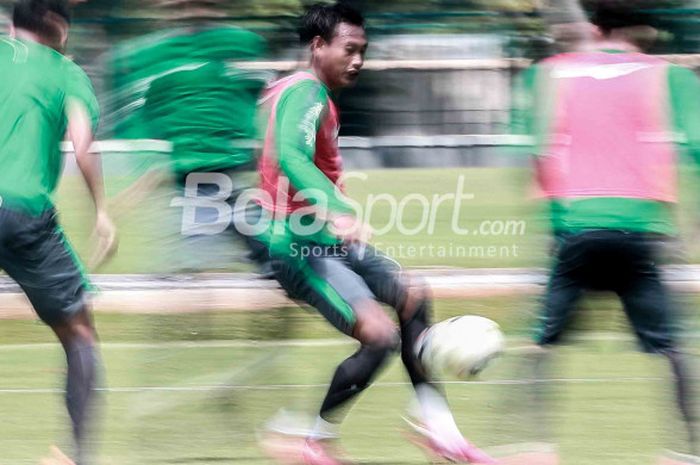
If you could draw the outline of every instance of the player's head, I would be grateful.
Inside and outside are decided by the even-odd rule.
[[[594,27],[589,21],[583,9],[578,0],[544,0],[541,15],[550,35],[554,42],[550,44],[558,51],[565,52],[578,51],[584,49],[590,43]]]
[[[40,42],[57,50],[62,51],[65,47],[68,36],[70,21],[69,0],[15,0],[12,19],[12,26],[14,30],[26,31],[35,35]]]
[[[652,45],[657,36],[657,32],[652,23],[650,15],[641,11],[645,2],[625,0],[595,0],[590,7],[590,21],[597,29],[599,35],[602,39],[626,42],[643,49]]]
[[[334,89],[345,87],[354,83],[364,62],[364,56],[367,46],[367,39],[365,33],[363,16],[355,9],[342,3],[334,4],[316,4],[310,7],[303,16],[299,30],[299,35],[302,45],[308,48],[311,54],[311,61],[312,67],[319,77],[329,88]]]

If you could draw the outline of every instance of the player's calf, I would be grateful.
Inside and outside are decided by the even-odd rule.
[[[95,346],[95,332],[87,307],[65,322],[52,326],[62,345],[66,354],[67,365],[66,390],[66,406],[71,419],[76,451],[76,464],[81,465],[87,463],[89,452],[89,432],[95,400],[95,389],[99,366],[97,350]]]

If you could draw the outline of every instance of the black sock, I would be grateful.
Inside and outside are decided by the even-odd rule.
[[[427,299],[422,299],[418,303],[414,312],[409,319],[400,322],[401,336],[401,356],[403,364],[409,377],[415,391],[418,392],[418,387],[421,385],[430,387],[437,394],[445,398],[445,394],[441,387],[431,382],[428,372],[423,366],[415,353],[416,342],[422,332],[430,326],[431,302]]]
[[[320,415],[324,420],[334,423],[342,421],[350,405],[351,401],[369,385],[384,364],[388,356],[394,351],[394,347],[380,347],[362,346],[359,350],[340,364],[336,370],[328,391],[321,407]]]
[[[667,357],[671,365],[676,391],[676,400],[678,408],[681,413],[686,429],[688,435],[689,447],[689,452],[694,455],[700,454],[698,442],[699,438],[697,428],[698,419],[695,405],[693,399],[693,374],[690,368],[690,363],[686,355],[678,351],[672,350],[663,352],[663,355]]]
[[[87,436],[91,413],[94,402],[94,390],[96,381],[98,364],[96,350],[92,344],[86,343],[73,343],[66,351],[68,369],[67,373],[66,394],[66,406],[72,422],[73,434],[76,447],[76,465],[84,465],[87,458]]]
[[[417,307],[409,319],[400,322],[401,338],[401,355],[404,366],[414,387],[422,383],[428,383],[429,381],[427,373],[416,356],[415,351],[416,342],[421,333],[429,327],[430,309],[430,303],[426,298],[417,303]]]

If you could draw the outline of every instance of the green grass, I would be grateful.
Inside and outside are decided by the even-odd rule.
[[[277,347],[203,344],[210,341],[334,338],[338,336],[317,314],[290,307],[267,312],[216,312],[176,315],[120,315],[96,313],[107,377],[100,445],[101,465],[183,464],[216,465],[223,463],[266,464],[256,445],[255,429],[279,408],[287,406],[309,412],[315,410],[336,363],[352,351],[352,346]],[[626,465],[651,463],[653,453],[681,431],[673,420],[665,367],[659,360],[635,353],[629,341],[591,341],[560,349],[553,376],[570,380],[555,385],[552,414],[565,465]],[[405,236],[394,230],[375,239],[386,246],[461,243],[483,246],[518,245],[521,252],[517,257],[422,257],[401,260],[408,265],[488,267],[545,265],[546,229],[542,216],[526,196],[527,174],[523,169],[373,170],[366,182],[350,182],[349,191],[358,200],[384,192],[402,196],[417,192],[429,196],[454,192],[458,176],[465,176],[467,190],[476,196],[460,208],[461,227],[473,227],[483,220],[523,219],[528,223],[523,236],[456,236],[450,231],[451,205],[446,201],[438,212],[434,233]],[[46,327],[32,320],[5,320],[0,326],[0,465],[36,464],[52,443],[66,444],[68,434],[61,396],[63,356]],[[425,458],[400,436],[401,416],[410,397],[409,387],[392,383],[406,380],[396,360],[353,410],[344,427],[344,446],[361,463],[425,463]],[[452,407],[464,432],[477,444],[489,446],[529,439],[540,429],[522,417],[523,386],[515,384],[468,383],[447,385]],[[118,219],[122,241],[119,255],[104,272],[158,272],[160,249],[154,246],[163,222],[158,214],[168,202],[164,199],[148,202]],[[498,321],[509,336],[527,335],[537,306],[535,298],[517,296],[436,301],[436,320],[467,313],[485,315]],[[61,186],[59,208],[72,239],[84,255],[89,250],[90,208],[80,184],[71,177]],[[585,301],[573,329],[618,334],[629,330],[616,301],[596,294]],[[485,382],[521,378],[521,359],[516,354],[499,360],[482,375]],[[403,224],[409,228],[420,223],[419,209],[407,209]],[[379,228],[386,222],[387,206],[377,209],[371,221]],[[250,389],[200,389],[220,385],[247,385]],[[700,244],[691,244],[690,258],[697,258]],[[700,298],[688,297],[689,308],[697,308]],[[690,330],[697,328],[697,315],[686,323]],[[689,230],[693,216],[683,214],[682,219]],[[169,389],[119,389],[142,387]],[[185,346],[179,342],[203,342]]]
[[[337,337],[337,332],[315,311],[308,308],[290,307],[259,311],[216,311],[176,314],[117,314],[96,312],[95,317],[101,340],[105,342],[118,343],[171,342],[176,341],[247,340],[320,339]],[[538,307],[538,298],[534,296],[499,296],[464,299],[441,299],[434,302],[433,321],[439,321],[457,315],[468,314],[481,315],[497,321],[508,335],[525,337],[530,334]],[[571,324],[574,331],[590,331],[604,333],[627,333],[629,327],[618,301],[605,294],[592,294],[580,302],[580,308]],[[54,341],[53,334],[38,320],[19,319],[15,320],[2,320],[0,327],[0,344],[48,343]],[[700,306],[700,296],[678,295],[677,299],[683,299],[683,308],[693,310]],[[700,315],[693,311],[685,318],[687,330],[692,331],[699,327]]]
[[[216,465],[221,463],[268,464],[257,448],[254,430],[282,406],[309,413],[315,410],[336,363],[353,351],[352,345],[280,347],[237,345],[237,340],[261,340],[333,338],[339,337],[317,314],[293,308],[269,312],[218,312],[178,315],[134,315],[96,314],[109,390],[104,395],[100,449],[101,465],[179,464]],[[553,420],[565,464],[582,465],[609,463],[616,465],[651,463],[651,456],[679,431],[674,419],[662,361],[635,352],[630,342],[606,340],[583,342],[559,349],[552,376],[571,380],[553,385]],[[48,329],[33,321],[3,320],[0,332],[0,405],[0,465],[36,464],[52,443],[67,444],[66,418],[61,399],[63,356],[57,344],[28,344],[53,341]],[[345,448],[361,463],[426,463],[420,452],[407,444],[400,434],[401,416],[410,398],[409,386],[393,383],[406,381],[400,365],[396,360],[357,404],[343,428]],[[523,385],[466,383],[446,386],[453,409],[464,432],[476,443],[486,446],[533,439],[540,427],[523,419]],[[463,300],[436,301],[436,320],[464,313],[481,314],[497,320],[509,336],[525,336],[537,301],[533,298],[490,298]],[[619,334],[627,330],[617,302],[598,294],[586,300],[574,329]],[[520,379],[523,375],[520,356],[511,355],[498,360],[483,374],[481,381]],[[217,385],[246,385],[248,389],[205,389]],[[688,302],[697,308],[697,297]],[[690,321],[688,327],[697,327],[697,321]]]
[[[545,266],[549,240],[548,224],[541,205],[533,199],[529,170],[521,168],[452,168],[448,169],[391,169],[366,171],[367,179],[348,179],[348,193],[361,205],[368,206],[368,196],[374,196],[375,201],[370,220],[376,230],[383,230],[387,224],[392,209],[382,195],[389,194],[398,202],[405,201],[401,222],[404,232],[396,224],[386,232],[373,238],[373,242],[382,249],[398,254],[403,246],[404,254],[399,261],[408,266],[506,267]],[[162,260],[174,251],[159,239],[168,228],[168,219],[180,209],[167,206],[173,194],[163,189],[117,218],[121,240],[120,252],[102,271],[107,273],[156,272],[163,270]],[[90,207],[84,188],[76,176],[68,176],[60,187],[58,203],[66,229],[80,252],[85,255],[90,249],[88,238],[91,226]],[[683,208],[679,210],[679,219],[686,237],[693,238],[697,231],[697,183],[684,173],[682,187]],[[434,217],[423,218],[425,207],[410,195],[420,194],[433,204],[435,197],[456,193],[460,177],[464,180],[462,192],[474,194],[474,199],[462,201],[457,209],[453,200],[441,201]],[[477,230],[483,221],[524,221],[524,233],[478,234]],[[106,183],[110,194],[117,192],[130,181],[124,177],[108,177]],[[687,241],[686,250],[691,261],[700,262],[700,242]],[[466,235],[456,233],[451,226],[456,208],[459,228],[470,229],[473,233]],[[452,256],[439,256],[438,247],[453,248]],[[231,269],[241,269],[241,264],[231,263]],[[463,246],[465,250],[454,252],[457,246]],[[419,231],[415,234],[403,234],[414,229]],[[422,228],[418,228],[424,220],[428,223]],[[431,245],[434,249],[432,255],[427,247]],[[409,247],[415,247],[414,253],[409,252]]]
[[[279,408],[286,407],[309,412],[314,411],[335,364],[353,351],[351,347],[296,347],[259,349],[228,347],[123,347],[107,345],[102,351],[107,372],[107,385],[118,390],[105,393],[100,452],[104,464],[167,464],[266,463],[256,447],[255,430]],[[656,379],[665,375],[657,360],[630,352],[589,346],[561,350],[555,377],[580,379],[555,386],[556,408],[553,419],[566,463],[581,465],[600,463],[627,464],[650,462],[650,454],[666,444],[659,432],[672,433],[664,384]],[[357,461],[372,463],[425,463],[419,452],[408,446],[398,433],[410,393],[408,385],[379,385],[369,390],[354,409],[344,427],[344,445]],[[65,444],[66,428],[60,393],[0,392],[3,421],[0,425],[0,464],[35,464],[51,443]],[[532,429],[541,425],[527,425],[519,416],[522,385],[472,384],[448,385],[451,404],[464,432],[480,445],[491,446],[531,438]],[[24,346],[14,349],[6,346],[1,349],[2,389],[52,389],[60,386],[62,355],[56,346]],[[517,373],[518,357],[502,359],[483,375],[481,381],[512,379]],[[406,380],[399,363],[395,362],[380,379],[380,384]],[[241,384],[251,389],[200,390],[202,386]],[[133,387],[176,387],[182,390],[121,391]]]
[[[419,169],[367,171],[367,180],[351,179],[348,183],[349,194],[362,205],[367,205],[368,196],[392,195],[398,202],[410,195],[420,194],[432,203],[435,197],[456,193],[459,178],[464,177],[463,192],[474,194],[474,199],[462,201],[458,209],[458,227],[476,229],[483,220],[522,220],[526,222],[524,235],[481,236],[473,234],[466,236],[453,233],[451,225],[456,203],[451,200],[441,201],[434,218],[427,217],[424,221],[435,226],[429,230],[427,225],[414,234],[406,235],[395,225],[384,234],[376,236],[373,242],[383,249],[398,253],[398,246],[406,248],[433,245],[436,251],[432,254],[415,252],[416,256],[399,257],[404,264],[411,266],[450,266],[483,267],[526,266],[542,263],[541,252],[544,248],[542,226],[535,214],[536,208],[525,195],[527,172],[521,169],[503,168]],[[178,208],[170,208],[168,192],[164,189],[117,218],[120,231],[121,243],[118,256],[101,271],[109,273],[158,272],[161,265],[159,259],[170,252],[158,238],[166,227],[167,211],[177,213]],[[58,194],[58,204],[65,227],[78,250],[84,255],[88,254],[90,246],[88,239],[91,223],[90,206],[79,177],[65,177]],[[406,230],[414,230],[422,224],[425,207],[415,199],[409,200],[403,209],[401,224]],[[376,200],[370,218],[374,228],[381,231],[386,225],[392,209],[386,201]],[[487,247],[507,247],[511,250],[506,256],[488,257],[488,250],[474,249],[470,254],[468,246]],[[438,257],[437,248],[468,247],[460,256]],[[115,192],[125,183],[124,178],[107,178],[108,192]]]

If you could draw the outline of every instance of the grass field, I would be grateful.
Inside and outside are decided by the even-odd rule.
[[[367,172],[367,180],[351,179],[347,185],[351,195],[363,206],[368,205],[368,196],[375,196],[370,219],[376,230],[387,229],[387,233],[375,236],[374,241],[381,249],[431,245],[435,247],[477,246],[516,247],[516,252],[503,256],[489,257],[482,251],[455,253],[450,256],[439,257],[437,252],[401,256],[401,261],[410,266],[450,266],[483,267],[526,266],[541,263],[543,226],[535,215],[536,207],[525,195],[527,174],[523,169],[493,168],[478,169],[386,170]],[[120,230],[121,244],[118,256],[101,271],[111,273],[142,272],[159,272],[158,256],[169,253],[159,243],[158,237],[164,230],[164,218],[178,212],[176,208],[168,208],[170,197],[166,194],[158,193],[117,218]],[[407,200],[402,208],[400,223],[404,230],[417,230],[415,234],[404,234],[397,224],[386,229],[392,207],[380,196],[390,193],[398,203],[409,196],[419,194],[432,203],[435,197],[457,192],[459,177],[464,179],[462,192],[473,193],[475,197],[458,205],[457,224],[462,228],[476,229],[484,221],[518,220],[524,222],[522,233],[492,236],[474,235],[465,236],[454,233],[451,226],[455,205],[454,200],[444,199],[436,209],[434,218],[426,218],[424,227],[420,228],[427,207],[415,198]],[[81,253],[87,254],[89,249],[90,207],[79,179],[75,177],[66,177],[59,191],[58,204],[62,219],[73,242]],[[118,186],[108,190],[116,192],[125,182],[122,178],[107,178],[107,183]],[[241,265],[232,264],[233,270]]]
[[[171,315],[134,315],[96,314],[106,371],[99,465],[183,464],[204,465],[268,463],[257,448],[255,430],[282,406],[313,413],[335,364],[354,350],[316,315],[296,308],[261,312],[219,312]],[[588,298],[573,328],[605,336],[559,350],[551,385],[554,390],[553,422],[565,465],[625,465],[652,463],[655,452],[681,433],[672,410],[665,368],[659,360],[636,353],[632,341],[616,337],[629,331],[618,305],[606,296]],[[528,172],[518,168],[467,169],[370,171],[367,181],[351,181],[349,191],[362,203],[371,195],[390,193],[401,199],[416,192],[429,198],[455,192],[459,177],[463,175],[465,190],[476,196],[459,207],[460,227],[474,229],[484,221],[525,220],[524,234],[455,234],[451,228],[453,202],[445,201],[437,211],[434,231],[409,236],[394,229],[374,239],[385,247],[460,244],[498,248],[517,245],[517,256],[419,256],[400,260],[408,266],[516,267],[546,265],[547,233],[543,215],[528,197]],[[0,465],[37,464],[51,444],[66,445],[68,434],[62,400],[63,356],[46,327],[32,320],[4,320],[0,325]],[[478,382],[445,385],[462,429],[475,443],[487,447],[533,438],[541,427],[527,422],[522,416],[523,394],[521,358],[511,353],[494,364]],[[401,418],[411,394],[400,366],[396,361],[359,402],[344,427],[344,447],[362,464],[424,464],[426,459],[400,436]],[[160,250],[154,245],[163,228],[162,213],[168,201],[158,196],[118,217],[122,240],[119,255],[102,272],[160,272]],[[467,313],[485,315],[498,321],[510,338],[526,337],[537,305],[534,299],[517,296],[437,301],[436,320]],[[89,251],[90,208],[79,181],[69,177],[60,188],[59,209],[72,240],[84,255]],[[402,219],[408,229],[422,222],[419,202],[409,202]],[[378,204],[371,220],[376,228],[386,224],[390,207]],[[690,205],[680,215],[687,232],[694,228]],[[689,241],[689,257],[700,258],[700,242]],[[687,322],[686,330],[697,330],[697,311]],[[687,297],[690,310],[698,308],[699,297]]]
[[[209,313],[194,315],[97,315],[106,372],[99,464],[110,465],[173,464],[214,465],[225,463],[268,464],[256,445],[255,429],[280,408],[287,407],[304,412],[313,412],[336,363],[354,350],[316,315],[300,309],[282,309],[270,313]],[[588,341],[559,349],[552,385],[555,404],[553,419],[565,464],[583,465],[604,463],[618,465],[652,463],[652,455],[680,430],[674,424],[664,366],[659,360],[636,353],[630,340],[611,338]],[[45,326],[28,320],[3,321],[0,333],[0,412],[0,465],[36,464],[52,443],[67,443],[66,415],[63,410],[61,392],[63,356]],[[529,424],[521,417],[524,385],[511,383],[523,377],[519,356],[512,354],[497,361],[477,382],[446,385],[454,410],[465,433],[479,445],[492,446],[531,438],[541,426]],[[398,360],[390,368],[357,404],[344,427],[344,446],[359,463],[424,464],[425,458],[401,437],[401,417],[411,396]],[[437,302],[436,319],[466,313],[486,315],[500,322],[509,337],[524,337],[536,303],[518,298],[482,298],[467,301],[445,300]],[[577,328],[611,336],[622,335],[627,327],[615,303],[605,297],[595,296],[585,302]]]
[[[373,243],[408,266],[504,267],[545,266],[549,234],[547,220],[540,204],[533,199],[529,171],[522,168],[452,168],[448,169],[389,169],[364,172],[366,179],[350,179],[347,184],[350,195],[364,207],[372,205],[371,223],[381,234],[374,237]],[[152,272],[162,271],[162,257],[172,251],[158,239],[167,229],[167,220],[180,209],[168,207],[172,194],[157,193],[117,217],[121,241],[119,255],[100,271],[108,273]],[[89,253],[90,212],[91,208],[80,180],[74,176],[67,176],[61,186],[58,197],[58,205],[69,236],[82,254]],[[687,258],[695,262],[700,261],[700,243],[692,240],[698,229],[696,185],[685,183],[683,202],[678,217],[685,233]],[[435,198],[459,192],[460,178],[463,184],[460,192],[473,194],[475,198],[456,204],[454,199],[445,198],[433,209],[435,215],[428,215],[426,204],[415,196],[421,196],[430,204],[434,204]],[[384,196],[389,194],[402,206],[400,219],[388,228],[392,208]],[[108,191],[113,194],[129,183],[127,179],[107,176]],[[453,217],[460,228],[470,230],[471,234],[463,234],[452,229]],[[231,263],[231,270],[240,269],[241,264]],[[443,254],[438,253],[440,246],[447,251]],[[426,246],[433,246],[432,254]],[[410,247],[414,247],[413,253],[408,253]],[[489,246],[495,253],[489,255]]]

